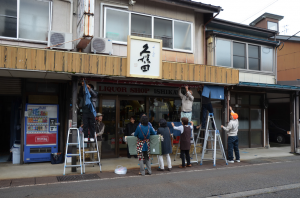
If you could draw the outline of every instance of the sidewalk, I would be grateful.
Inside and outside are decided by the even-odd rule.
[[[59,164],[53,165],[48,162],[43,163],[35,163],[20,165],[14,165],[10,163],[0,163],[0,187],[28,184],[49,183],[58,182],[57,176],[63,176],[63,164]],[[233,166],[239,166],[247,164],[262,163],[278,161],[281,159],[285,160],[290,157],[294,159],[300,159],[300,157],[289,153],[291,147],[273,147],[275,148],[266,149],[262,148],[240,149],[241,163],[228,164],[228,167]],[[99,173],[99,166],[92,167],[92,165],[86,166],[86,175],[93,174],[97,174],[99,179],[99,177],[103,178],[120,177],[113,172],[117,165],[121,165],[127,167],[128,173],[124,176],[137,175],[139,170],[138,160],[134,158],[129,159],[127,158],[116,158],[114,159],[109,159],[101,160],[102,164],[102,173]],[[214,168],[212,162],[213,161],[205,161],[202,166],[194,164],[192,168],[187,168],[184,170],[191,169],[203,169]],[[183,169],[179,169],[178,166],[182,162],[178,156],[175,162],[173,154],[171,157],[173,167],[172,172],[180,171],[184,171]],[[76,173],[71,172],[71,168],[66,168],[66,175],[77,175],[81,173],[79,168]],[[153,165],[153,175],[158,167],[156,155],[154,156]],[[226,166],[223,160],[218,160],[216,168]],[[207,154],[207,157],[211,157],[211,154]],[[201,159],[200,154],[197,159]],[[167,164],[165,161],[165,167]]]

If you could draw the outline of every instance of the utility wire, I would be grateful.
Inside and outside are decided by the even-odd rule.
[[[241,22],[239,23],[242,23],[255,15],[260,12],[269,7],[273,4],[279,0],[275,0],[275,1],[271,3],[259,11],[247,18]]]

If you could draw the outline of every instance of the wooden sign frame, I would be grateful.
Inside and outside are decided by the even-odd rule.
[[[162,79],[162,40],[156,39],[147,38],[143,37],[133,36],[128,36],[127,43],[127,77],[132,77],[147,78],[158,79]],[[131,60],[131,47],[135,47],[130,44],[132,44],[131,42],[132,40],[136,40],[152,42],[159,43],[160,48],[159,51],[160,55],[159,68],[159,75],[157,76],[149,75],[145,75],[131,74],[131,70],[130,72],[131,66],[130,64]]]

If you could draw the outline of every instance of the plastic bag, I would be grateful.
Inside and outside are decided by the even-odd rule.
[[[126,174],[127,172],[127,168],[120,165],[119,164],[115,170],[115,173],[118,174]]]

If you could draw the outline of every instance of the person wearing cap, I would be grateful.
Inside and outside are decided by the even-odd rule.
[[[239,162],[240,162],[240,156],[238,146],[238,129],[239,125],[238,118],[238,114],[233,111],[231,106],[230,108],[231,112],[230,117],[231,120],[230,121],[226,127],[222,125],[220,126],[227,132],[228,138],[228,163],[234,163],[233,156],[233,151],[234,149],[236,160],[234,161]]]
[[[96,115],[96,119],[95,126],[96,136],[95,138],[97,139],[99,155],[101,159],[101,152],[102,140],[102,136],[104,132],[105,128],[105,124],[102,121],[103,115],[101,113],[97,113]],[[96,143],[91,143],[90,150],[91,151],[93,151],[96,145],[94,144]],[[94,161],[94,154],[91,154],[91,160]]]

